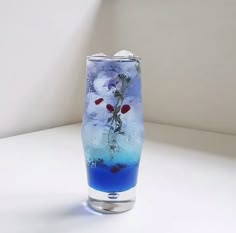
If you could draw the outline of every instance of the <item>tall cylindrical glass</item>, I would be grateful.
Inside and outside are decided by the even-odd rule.
[[[87,56],[87,83],[84,114],[83,116],[82,135],[83,144],[87,170],[87,174],[89,189],[89,195],[88,204],[94,209],[101,212],[112,213],[122,212],[132,208],[135,201],[135,189],[137,182],[138,171],[143,142],[143,117],[141,87],[140,58],[136,57],[98,56]]]

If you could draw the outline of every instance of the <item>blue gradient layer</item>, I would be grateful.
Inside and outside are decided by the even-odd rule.
[[[136,186],[137,181],[138,169],[139,165],[138,164],[128,165],[123,164],[113,165],[106,165],[102,164],[95,167],[94,167],[87,165],[87,169],[88,181],[89,186],[97,190],[105,192],[120,192],[128,190]]]

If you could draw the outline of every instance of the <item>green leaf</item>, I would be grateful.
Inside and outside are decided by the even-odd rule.
[[[131,80],[130,76],[129,78],[128,76],[126,80],[128,84],[129,84]]]
[[[114,94],[115,97],[119,97],[123,95],[117,90],[116,90]]]
[[[115,132],[115,133],[120,131],[121,129],[121,127],[117,127],[119,128],[116,128],[114,132]]]

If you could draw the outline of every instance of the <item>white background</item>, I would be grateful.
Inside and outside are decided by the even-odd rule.
[[[87,1],[73,0],[42,0],[38,1],[26,0],[0,0],[0,7],[0,114],[0,137],[4,137],[70,123],[77,122],[81,119],[82,112],[83,96],[85,85],[85,58],[88,53],[96,52],[98,48],[105,49],[110,43],[104,43],[101,36],[107,33],[107,28],[108,22],[103,22],[105,15],[101,13],[105,10],[106,6],[101,9],[100,1],[94,0]]]
[[[236,9],[236,0],[152,0],[148,1],[140,0],[133,0],[129,1],[119,0],[114,5],[114,23],[113,30],[116,48],[129,48],[143,57],[143,85],[145,114],[146,120],[151,121],[230,133],[236,133]]]
[[[0,137],[4,137],[51,127],[81,121],[85,83],[85,56],[92,53],[103,51],[110,54],[120,49],[128,49],[143,57],[143,88],[145,119],[150,121],[236,134],[236,45],[236,2],[232,0],[198,0],[159,1],[129,0],[105,1],[93,0],[88,1],[76,0],[43,0],[39,1],[25,0],[0,0]]]

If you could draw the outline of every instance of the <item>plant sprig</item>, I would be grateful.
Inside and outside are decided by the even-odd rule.
[[[115,96],[117,100],[115,106],[114,105],[114,110],[111,117],[108,118],[108,123],[110,123],[110,127],[108,135],[108,142],[110,151],[113,153],[119,150],[119,146],[117,142],[117,136],[118,134],[122,134],[123,136],[124,132],[122,130],[123,123],[120,116],[121,116],[121,112],[120,114],[121,109],[125,96],[125,92],[129,86],[131,81],[131,78],[128,76],[124,74],[119,74],[117,77],[121,83],[121,88],[114,91],[114,98]]]

